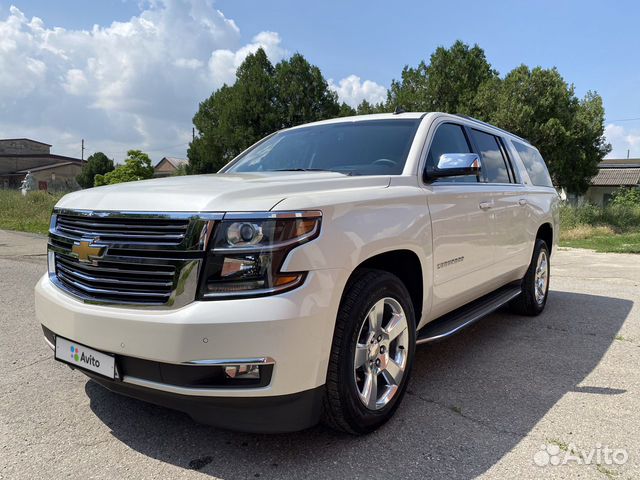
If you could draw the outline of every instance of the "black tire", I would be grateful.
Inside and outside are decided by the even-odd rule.
[[[537,316],[544,310],[548,296],[550,273],[549,250],[545,241],[541,239],[536,239],[531,263],[522,281],[522,293],[516,298],[510,302],[509,306],[514,313],[529,316]],[[546,287],[544,290],[544,296],[540,302],[536,297],[536,271],[538,264],[538,260],[542,254],[546,255],[547,263],[547,276]]]
[[[337,316],[327,375],[325,395],[323,402],[323,423],[334,429],[356,435],[369,433],[382,425],[391,418],[403,398],[409,379],[415,351],[415,315],[411,298],[405,286],[396,276],[384,271],[369,269],[362,269],[350,280],[345,289]],[[374,410],[368,409],[360,399],[355,372],[355,350],[368,314],[376,303],[385,298],[394,299],[402,308],[406,318],[408,337],[402,337],[408,345],[404,372],[395,393],[384,407]],[[404,353],[405,347],[394,347]],[[393,347],[389,344],[389,355]]]

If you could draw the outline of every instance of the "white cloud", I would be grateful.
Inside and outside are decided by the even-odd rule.
[[[200,102],[223,84],[234,82],[236,69],[249,54],[262,47],[274,63],[288,55],[277,32],[264,31],[255,36],[250,43],[242,45],[238,25],[214,7],[213,0],[150,0],[144,3],[140,14],[124,22],[114,22],[106,26],[95,25],[91,30],[73,30],[47,25],[39,17],[28,18],[15,6],[10,7],[8,15],[0,21],[0,137],[29,137],[52,144],[55,153],[79,156],[81,138],[85,139],[88,153],[101,150],[117,160],[124,158],[126,150],[136,148],[147,150],[155,160],[164,155],[185,156],[191,133],[191,120]],[[375,83],[352,75],[332,86],[343,100],[354,106],[365,98],[374,103],[384,99],[385,88]]]
[[[233,83],[235,79],[235,73],[237,69],[248,55],[253,53],[262,47],[272,62],[280,61],[288,53],[280,45],[281,39],[278,33],[264,31],[254,37],[252,43],[248,44],[234,52],[227,49],[220,49],[212,52],[208,65],[212,79],[216,85],[229,84]]]
[[[89,151],[102,150],[119,159],[128,148],[159,149],[154,156],[171,153],[184,155],[191,130],[191,119],[200,101],[225,82],[233,82],[235,69],[247,55],[262,46],[274,62],[280,60],[286,53],[280,46],[280,37],[274,32],[261,32],[247,45],[241,45],[239,27],[215,8],[210,0],[156,0],[147,3],[141,13],[125,22],[114,22],[108,26],[95,26],[89,31],[49,27],[39,18],[28,19],[17,7],[12,6],[7,17],[0,21],[0,137],[29,136],[54,144],[54,152],[78,156],[80,139],[85,137]],[[181,146],[163,152],[162,147],[181,144]],[[229,53],[232,57],[229,63],[225,58]]]
[[[333,80],[329,80],[329,86],[337,93],[340,100],[353,107],[355,107],[364,100],[374,104],[385,101],[387,90],[384,86],[380,85],[373,81],[369,80],[362,82],[360,77],[352,74],[347,77],[342,79],[336,85]]]
[[[635,158],[640,157],[640,128],[628,128],[628,127],[612,123],[605,126],[605,135],[608,141],[612,146],[612,150],[606,158],[626,158],[628,150],[630,157]]]

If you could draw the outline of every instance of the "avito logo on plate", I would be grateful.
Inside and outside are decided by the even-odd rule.
[[[115,378],[115,356],[105,352],[101,352],[79,344],[58,336],[55,340],[55,357],[73,366],[92,371],[109,378]]]
[[[85,355],[84,351],[81,354],[79,347],[72,344],[70,348],[71,352],[71,356],[73,360],[91,365],[97,368],[101,367],[100,366],[100,361],[92,355]]]

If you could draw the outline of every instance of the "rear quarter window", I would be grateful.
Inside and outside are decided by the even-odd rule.
[[[538,150],[530,146],[513,140],[512,142],[520,157],[531,180],[532,184],[537,186],[554,187],[545,162]]]

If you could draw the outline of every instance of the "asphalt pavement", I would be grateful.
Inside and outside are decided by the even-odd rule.
[[[33,286],[46,269],[45,240],[38,236],[0,231],[0,479],[134,479],[215,478],[229,479],[372,478],[418,479],[439,478],[565,478],[624,479],[640,478],[640,255],[598,254],[582,250],[558,250],[552,260],[552,283],[547,308],[539,318],[524,318],[501,310],[449,340],[419,348],[408,393],[392,422],[367,437],[341,435],[321,426],[300,433],[281,435],[255,435],[231,432],[197,424],[184,414],[111,393],[80,374],[53,360],[34,315]]]

